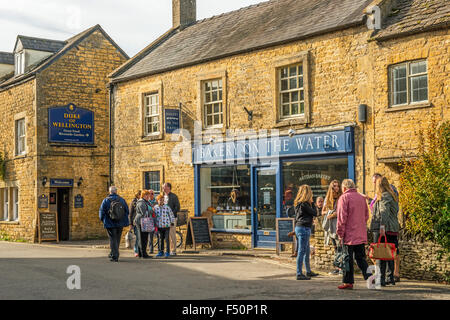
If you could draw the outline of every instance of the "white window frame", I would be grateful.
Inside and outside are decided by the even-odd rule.
[[[144,133],[145,137],[151,136],[160,135],[161,131],[161,110],[159,92],[152,92],[154,93],[144,94]],[[159,130],[150,132],[149,127],[150,124],[152,129],[154,124],[157,124]],[[156,97],[156,103],[151,103],[152,97]],[[153,107],[156,107],[156,113],[153,112]]]
[[[16,75],[20,75],[24,73],[25,69],[25,52],[23,51],[20,52],[15,54],[15,73]]]
[[[9,192],[8,188],[3,188],[3,212],[2,221],[9,221]]]
[[[224,98],[223,82],[223,78],[216,78],[202,81],[202,91],[203,111],[204,119],[203,117],[204,124],[204,128],[222,128],[225,122],[224,103],[223,96]],[[208,125],[207,117],[212,117],[212,124]],[[213,83],[217,81],[217,89],[213,89]],[[219,105],[219,110],[217,113],[214,109],[217,104]],[[216,123],[214,120],[215,116],[219,116],[219,121]],[[217,99],[213,101],[213,93],[216,93]],[[208,113],[208,107],[211,107],[211,113]],[[209,83],[210,90],[207,90],[206,87]],[[209,103],[207,97],[210,96]]]
[[[12,221],[19,221],[19,190],[17,187],[13,187],[12,189],[13,199],[13,212]]]
[[[15,155],[18,156],[22,156],[26,154],[26,120],[25,118],[15,119]],[[22,122],[23,124],[22,132],[21,133],[19,129]]]
[[[429,83],[428,68],[428,64],[426,59],[418,59],[420,60],[415,60],[401,63],[389,66],[389,84],[390,86],[389,91],[389,95],[390,107],[397,107],[428,103],[429,103]],[[406,103],[398,104],[394,104],[394,96],[397,92],[394,92],[394,82],[395,80],[393,74],[394,68],[404,66],[406,70]],[[412,95],[413,93],[412,88],[412,81],[414,78],[423,76],[427,76],[427,100],[412,101]],[[411,65],[420,62],[425,62],[426,66],[426,71],[421,73],[411,74]]]
[[[160,188],[158,189],[151,189],[154,191],[155,197],[161,193],[161,171],[159,170],[150,170],[144,172],[144,189],[148,188],[147,187],[147,185],[145,185],[145,181],[146,181],[145,177],[147,173],[153,174],[154,173],[158,173],[159,179],[158,181],[154,180],[148,181],[150,186],[151,185],[156,182],[159,184]]]
[[[279,90],[278,94],[279,104],[279,116],[280,120],[292,119],[293,118],[304,117],[306,113],[306,105],[305,98],[306,100],[305,89],[305,73],[304,75],[305,66],[301,63],[297,63],[278,68],[278,85]],[[290,88],[290,80],[296,78],[297,88]],[[289,115],[284,115],[283,111],[284,105],[289,105]],[[282,91],[282,81],[288,81],[288,89]],[[298,101],[292,101],[292,93],[296,92],[298,93]],[[283,103],[283,95],[289,94],[289,103]],[[298,113],[292,114],[292,106],[297,103]],[[296,75],[291,77],[290,73],[290,69],[296,66]],[[282,72],[287,68],[287,77],[282,77]],[[299,81],[300,77],[302,80],[302,86],[299,85]],[[299,72],[299,67],[303,68],[301,74]],[[301,112],[302,106],[303,104],[303,112]],[[303,99],[301,98],[303,93]]]

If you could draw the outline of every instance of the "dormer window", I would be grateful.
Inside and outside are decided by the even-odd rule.
[[[18,75],[23,74],[25,69],[25,54],[23,50],[22,52],[16,53],[15,56],[15,74]]]

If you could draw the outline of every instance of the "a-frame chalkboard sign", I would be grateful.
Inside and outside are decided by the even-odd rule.
[[[292,253],[294,253],[295,249],[295,247],[296,237],[290,237],[289,238],[288,233],[296,231],[295,230],[295,219],[291,218],[277,218],[276,221],[276,252],[278,256],[280,253],[280,244],[292,244]]]
[[[208,244],[212,246],[212,239],[211,232],[209,228],[208,218],[204,217],[193,217],[189,218],[186,238],[185,247],[189,245],[194,247],[194,250],[196,250],[196,246],[202,244]]]

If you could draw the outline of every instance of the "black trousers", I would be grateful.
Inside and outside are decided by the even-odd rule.
[[[110,242],[110,249],[111,249],[110,253],[110,257],[117,260],[119,259],[119,249],[123,228],[122,227],[118,228],[106,228]]]
[[[166,245],[166,252],[169,253],[170,251],[170,240],[169,238],[170,228],[158,228],[159,240],[159,252],[164,252],[164,241]]]
[[[354,283],[354,258],[356,261],[358,266],[361,270],[365,279],[367,279],[367,274],[368,264],[366,260],[365,247],[364,243],[359,245],[344,245],[347,247],[350,258],[349,267],[349,272],[343,272],[343,283],[352,284]]]
[[[380,268],[381,278],[382,284],[385,280],[386,276],[386,267],[388,266],[390,271],[390,275],[389,276],[391,281],[394,282],[394,270],[395,264],[394,260],[384,261],[385,260],[380,260]],[[393,243],[397,246],[395,247],[398,248],[398,236],[390,235],[386,235],[387,241],[389,243]],[[385,239],[383,236],[381,239],[381,243],[385,243]]]
[[[148,232],[143,232],[142,233],[141,228],[138,224],[137,228],[137,232],[138,230],[136,237],[137,235],[138,247],[138,253],[139,257],[143,257],[148,256],[147,251],[147,246],[148,242],[149,234]]]

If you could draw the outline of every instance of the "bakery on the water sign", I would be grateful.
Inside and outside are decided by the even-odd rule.
[[[61,143],[88,144],[94,144],[94,114],[92,111],[78,107],[71,103],[67,105],[60,107],[49,108],[49,142]]]

